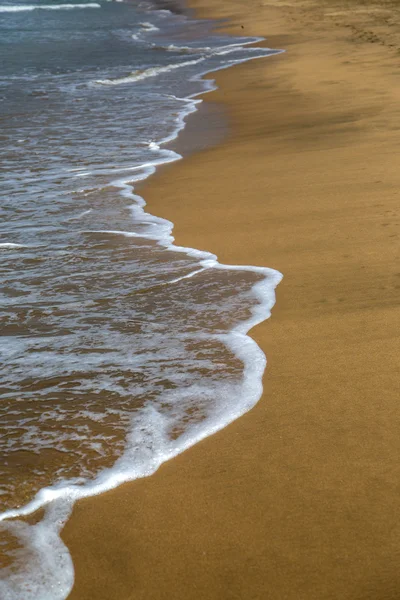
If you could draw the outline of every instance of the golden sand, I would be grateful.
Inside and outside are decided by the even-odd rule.
[[[272,318],[252,332],[267,355],[269,363],[264,380],[265,394],[256,408],[233,424],[162,467],[154,476],[77,504],[62,536],[72,551],[77,581],[70,600],[192,600],[199,599],[338,600],[393,600],[400,597],[400,408],[399,404],[400,178],[400,11],[396,2],[315,1],[191,0],[201,16],[231,18],[229,31],[266,36],[270,47],[287,49],[286,53],[234,67],[215,76],[220,90],[207,96],[205,101],[226,107],[231,131],[225,142],[161,170],[142,190],[152,213],[174,220],[177,243],[216,252],[221,262],[270,266],[284,273]]]

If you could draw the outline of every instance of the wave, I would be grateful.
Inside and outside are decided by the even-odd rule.
[[[145,211],[146,201],[134,192],[134,185],[154,173],[158,166],[182,158],[175,152],[165,149],[162,159],[136,167],[119,179],[110,181],[109,185],[118,188],[121,195],[131,201],[131,213],[136,220],[149,226],[142,236],[157,243],[168,251],[183,253],[197,260],[198,264],[190,272],[169,281],[164,285],[173,285],[185,278],[200,277],[211,270],[253,272],[260,278],[252,287],[251,294],[255,302],[249,317],[225,332],[204,332],[202,339],[217,341],[233,354],[244,366],[241,381],[235,385],[221,384],[221,388],[195,384],[190,388],[175,390],[176,399],[184,405],[191,399],[190,394],[212,400],[220,394],[223,400],[207,418],[188,427],[183,434],[176,438],[169,437],[170,419],[149,403],[134,415],[127,439],[126,452],[112,467],[101,472],[95,479],[82,484],[68,481],[42,489],[27,505],[0,513],[0,524],[29,548],[29,559],[24,552],[16,561],[25,568],[23,573],[9,570],[7,581],[0,582],[0,597],[5,600],[65,600],[72,588],[74,581],[74,572],[71,558],[59,535],[77,500],[102,493],[118,486],[125,482],[152,475],[161,465],[207,437],[222,429],[254,407],[262,395],[262,379],[266,365],[266,357],[261,349],[247,333],[256,325],[269,318],[275,299],[275,289],[283,276],[277,271],[264,267],[220,264],[216,256],[206,251],[174,245],[173,222],[151,215]],[[210,80],[203,80],[203,91],[185,98],[177,98],[182,104],[175,131],[165,139],[149,142],[155,148],[173,141],[183,128],[188,115],[196,111],[200,101],[194,97],[216,88]],[[112,80],[97,80],[96,85],[119,85],[136,81],[202,62],[205,56],[194,60],[133,72],[129,76]],[[46,515],[38,524],[30,525],[17,519],[35,512],[43,507]],[[250,59],[269,55],[271,51],[257,49],[258,54],[251,54],[214,69],[218,70]],[[103,231],[103,233],[130,237],[137,236],[134,232],[114,230]],[[233,51],[234,45],[213,49],[220,52]],[[199,80],[212,68],[191,78]],[[86,176],[88,171],[75,173],[76,178]],[[87,212],[76,214],[77,219],[83,218]],[[119,169],[109,169],[110,176]],[[97,233],[92,230],[80,233]],[[245,42],[240,47],[244,50]]]
[[[20,508],[3,512],[0,516],[0,525],[29,547],[32,563],[40,566],[41,572],[35,576],[34,571],[30,570],[31,579],[28,583],[12,573],[13,586],[0,582],[0,597],[5,600],[65,600],[73,587],[74,579],[72,559],[60,536],[61,530],[71,513],[74,503],[80,499],[100,494],[115,488],[123,483],[153,475],[162,464],[222,429],[253,408],[260,398],[263,390],[262,379],[266,365],[266,358],[262,350],[248,334],[249,330],[269,317],[275,302],[275,288],[283,277],[278,271],[264,267],[220,264],[216,256],[206,251],[175,245],[172,233],[174,225],[168,220],[151,215],[144,210],[146,204],[143,198],[135,194],[133,184],[150,176],[158,165],[177,160],[180,156],[171,151],[163,162],[150,165],[137,177],[131,176],[110,182],[111,186],[119,188],[122,196],[132,199],[131,211],[136,219],[145,216],[152,227],[153,234],[142,234],[148,239],[156,240],[158,244],[173,252],[181,252],[198,260],[198,267],[188,273],[164,283],[170,285],[185,279],[195,277],[210,269],[253,272],[263,277],[250,290],[257,303],[251,311],[251,316],[234,327],[226,333],[204,333],[204,340],[218,340],[240,360],[244,366],[241,384],[224,389],[201,387],[197,384],[177,392],[183,404],[197,392],[203,397],[213,398],[220,393],[228,398],[215,413],[200,423],[194,424],[175,440],[167,434],[171,424],[169,416],[164,416],[149,404],[134,417],[124,454],[113,467],[103,471],[93,480],[82,485],[66,482],[40,490],[31,502]],[[45,518],[35,525],[13,520],[33,513],[45,507]],[[88,231],[80,233],[104,233],[129,237],[137,237],[135,232],[115,230]],[[167,393],[162,401],[168,402]]]
[[[231,61],[224,66],[219,66],[214,69],[209,69],[202,74],[209,73],[229,67],[233,64],[238,64],[246,61],[252,58],[251,54],[256,54],[260,52],[260,48],[249,47],[245,47],[251,44],[261,41],[260,37],[253,40],[240,44],[234,44],[211,48],[212,47],[199,47],[177,46],[172,44],[164,47],[159,47],[170,52],[179,52],[189,54],[203,54],[198,58],[178,63],[155,67],[151,67],[141,70],[136,70],[125,76],[112,79],[104,79],[96,80],[92,83],[99,85],[115,86],[133,83],[149,78],[154,77],[182,68],[198,64],[213,56],[221,56],[231,54],[240,50],[249,54],[248,57]],[[267,49],[268,54],[277,53],[281,51],[274,51]]]
[[[0,13],[9,13],[24,12],[38,10],[71,10],[76,8],[80,9],[91,8],[101,8],[101,4],[90,2],[92,3],[76,4],[71,4],[37,5],[6,5],[0,6]]]

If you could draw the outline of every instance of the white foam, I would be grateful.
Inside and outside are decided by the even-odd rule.
[[[207,51],[211,51],[211,47],[206,47],[200,48],[185,46],[180,46],[173,44],[163,47],[165,51],[171,52],[193,53],[199,53],[203,51],[205,52]],[[156,46],[155,43],[154,46]]]
[[[245,42],[237,43],[226,45],[213,47],[207,46],[191,46],[179,45],[171,44],[167,46],[163,46],[164,50],[171,52],[196,53],[203,53],[207,54],[214,55],[222,54],[224,50],[229,50],[231,52],[238,49],[242,49],[246,46],[257,42],[262,41],[262,38],[250,38],[250,40]]]
[[[74,581],[74,572],[72,560],[67,548],[61,539],[60,534],[62,528],[69,516],[72,506],[68,500],[48,507],[44,518],[38,524],[31,526],[20,521],[3,522],[1,528],[10,533],[23,544],[24,550],[16,552],[12,569],[7,570],[2,574],[9,577],[0,582],[0,600],[14,600],[18,598],[25,600],[64,600],[69,594],[72,589]]]
[[[93,83],[100,85],[119,85],[137,82],[148,78],[153,77],[181,68],[194,65],[206,59],[203,57],[198,59],[175,64],[170,64],[165,66],[148,68],[144,70],[138,70],[133,72],[129,75],[124,77],[112,79],[97,80]]]
[[[178,160],[182,157],[171,150],[163,150],[162,158],[130,169],[109,169],[108,174],[128,171],[122,179],[110,181],[109,185],[120,189],[121,195],[132,200],[131,210],[134,217],[139,218],[145,230],[140,236],[153,241],[173,252],[181,252],[199,261],[199,267],[166,283],[172,284],[200,274],[207,269],[250,271],[262,276],[252,289],[253,297],[259,302],[252,309],[250,317],[226,333],[204,334],[204,339],[210,338],[221,341],[243,364],[243,375],[240,383],[230,384],[222,383],[216,388],[196,383],[189,387],[165,392],[162,401],[168,403],[172,394],[174,402],[186,402],[195,395],[212,400],[217,394],[221,399],[212,415],[200,422],[191,425],[175,440],[168,435],[171,419],[149,403],[134,415],[125,453],[112,468],[104,470],[93,480],[80,485],[75,482],[65,482],[40,490],[32,500],[23,507],[3,512],[0,516],[0,522],[29,515],[44,506],[46,516],[38,525],[30,526],[17,520],[11,523],[29,543],[29,555],[24,554],[25,568],[23,576],[13,574],[0,586],[0,597],[5,600],[64,600],[73,586],[73,565],[68,553],[59,536],[64,522],[76,501],[81,498],[93,496],[114,488],[125,482],[151,475],[164,463],[205,438],[220,430],[252,408],[260,399],[262,392],[262,378],[266,364],[266,358],[262,350],[248,334],[250,329],[270,316],[270,312],[275,302],[274,290],[282,278],[280,273],[270,268],[219,264],[216,256],[206,251],[174,245],[173,223],[145,212],[145,200],[133,192],[135,182],[145,179],[153,173],[158,165]],[[195,110],[200,100],[195,97],[216,88],[211,80],[203,80],[203,91],[186,98],[174,98],[182,102],[182,109],[176,120],[176,127],[174,133],[159,141],[149,143],[161,146],[175,139],[184,126],[186,117]],[[97,81],[108,86],[129,83],[170,70],[199,63],[202,59],[134,73],[124,79]],[[262,49],[257,52],[197,75],[191,79],[198,81],[206,73],[263,56]],[[109,234],[137,237],[135,232],[115,230],[100,230]],[[74,176],[84,176],[90,172],[82,172]],[[108,173],[101,169],[100,174]],[[218,51],[224,52],[227,47]]]
[[[91,2],[92,3],[76,4],[70,4],[36,5],[6,5],[0,6],[0,13],[9,13],[24,12],[36,10],[71,10],[76,8],[80,9],[91,8],[99,8],[102,6],[100,4]]]
[[[138,23],[144,29],[149,32],[154,31],[159,31],[159,28],[153,24],[149,22]]]
[[[6,242],[8,243],[0,243],[0,249],[3,248],[7,249],[8,248],[20,248],[27,247],[21,244],[15,243],[10,243]]]

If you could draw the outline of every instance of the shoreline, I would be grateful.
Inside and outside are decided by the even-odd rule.
[[[68,503],[65,507],[57,503],[57,515],[49,519],[45,518],[39,526],[49,531],[47,536],[54,536],[55,551],[63,563],[62,568],[52,573],[52,564],[47,565],[45,555],[43,573],[48,566],[50,580],[54,580],[63,591],[70,589],[73,570],[70,566],[70,558],[58,536],[59,531],[67,520],[74,503],[79,500],[99,495],[127,482],[151,475],[166,460],[170,460],[178,453],[225,427],[233,420],[238,418],[253,407],[260,397],[262,388],[261,377],[265,367],[265,356],[258,346],[247,335],[248,331],[264,318],[268,318],[275,298],[274,290],[282,276],[275,271],[263,267],[224,265],[215,260],[215,257],[206,251],[199,251],[190,247],[176,247],[177,251],[190,255],[194,253],[197,258],[204,258],[206,263],[200,271],[211,267],[227,271],[252,271],[264,277],[252,287],[251,294],[259,300],[259,306],[251,311],[252,316],[246,319],[227,331],[225,347],[243,360],[244,368],[243,386],[247,391],[237,397],[243,402],[231,402],[216,423],[211,422],[204,428],[200,427],[194,439],[178,440],[178,448],[174,448],[173,441],[170,448],[163,453],[170,457],[160,462],[156,454],[149,465],[136,472],[136,477],[131,473],[119,473],[117,469],[108,479],[101,476],[84,486],[80,487],[73,484],[55,488],[44,488],[27,503],[22,506],[4,511],[0,516],[0,521],[22,517],[30,524],[36,523],[38,511],[42,516],[42,509],[49,501],[49,496],[62,500],[65,495]],[[198,74],[193,77],[193,81],[203,81],[203,91],[188,97],[187,110],[180,112],[176,132],[158,143],[164,147],[168,156],[162,163],[153,163],[161,167],[177,160],[177,151],[179,158],[197,151],[201,148],[215,146],[224,135],[226,127],[221,108],[197,100],[197,96],[203,96],[214,89],[213,82],[207,80],[205,75]],[[201,120],[206,115],[209,127],[213,130],[213,124],[218,123],[218,131],[211,139],[208,131],[206,140],[197,134],[194,141],[190,136],[178,135],[185,130],[184,124],[189,115],[196,115]],[[110,182],[126,198],[130,195],[141,211],[143,199],[132,192],[137,182],[130,177]],[[172,251],[175,245],[169,233],[172,223],[167,220],[161,227],[159,243]],[[204,71],[207,75],[220,69]],[[39,555],[41,549],[34,543]],[[151,230],[151,240],[156,232]],[[4,593],[8,593],[7,583]],[[158,216],[154,221],[159,224]],[[238,62],[246,62],[246,58]],[[176,135],[180,138],[178,144]]]
[[[218,598],[222,596],[243,598],[346,598],[387,597],[397,586],[396,552],[398,413],[395,380],[395,329],[399,321],[396,264],[396,191],[400,182],[396,164],[396,58],[385,46],[360,42],[349,62],[349,41],[339,25],[325,30],[318,19],[307,39],[292,15],[298,8],[257,7],[252,14],[238,14],[235,20],[247,35],[264,35],[270,47],[286,47],[288,52],[212,74],[220,88],[205,99],[227,106],[231,131],[223,144],[201,151],[162,169],[141,189],[151,212],[174,221],[177,243],[215,252],[223,263],[268,266],[283,271],[285,278],[277,290],[278,301],[272,317],[250,333],[266,352],[269,363],[264,381],[264,397],[250,413],[161,467],[151,478],[133,482],[99,497],[79,502],[62,536],[71,551],[76,570],[76,585],[69,598]],[[219,4],[200,1],[190,3],[201,15],[226,17]],[[331,76],[322,86],[315,69],[322,68]],[[233,0],[228,6],[241,10]],[[371,165],[371,150],[377,158]]]

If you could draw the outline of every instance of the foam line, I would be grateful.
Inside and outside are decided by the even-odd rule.
[[[86,3],[84,4],[64,4],[42,5],[10,5],[0,6],[0,13],[9,13],[26,12],[30,12],[36,10],[71,10],[76,8],[80,9],[91,8],[101,8],[101,5],[97,3]]]
[[[205,57],[176,64],[170,64],[165,66],[153,67],[143,70],[144,71],[138,70],[133,72],[129,75],[121,78],[97,80],[93,83],[100,85],[118,85],[132,83],[146,79],[150,77],[154,77],[174,70],[189,66],[192,66],[205,60]]]

